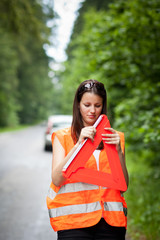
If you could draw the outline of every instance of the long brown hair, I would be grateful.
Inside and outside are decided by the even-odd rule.
[[[99,96],[103,99],[103,104],[101,114],[107,114],[107,96],[106,91],[104,87],[103,83],[96,81],[98,80],[88,79],[90,80],[86,80],[80,84],[75,94],[75,96],[73,104],[73,118],[71,127],[71,131],[72,137],[75,143],[78,141],[80,134],[81,130],[84,126],[83,123],[82,118],[79,107],[80,102],[84,93],[89,92],[91,92]]]

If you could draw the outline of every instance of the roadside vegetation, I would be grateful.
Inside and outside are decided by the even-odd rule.
[[[53,87],[52,80],[48,75],[49,71],[49,64],[50,60],[46,53],[44,48],[50,44],[49,39],[51,35],[52,28],[46,25],[48,21],[54,19],[53,6],[44,4],[44,1],[30,0],[27,1],[23,0],[1,0],[0,3],[0,57],[0,127],[14,127],[20,124],[29,124],[46,118],[52,108]]]
[[[6,127],[0,128],[0,133],[8,132],[21,130],[30,126],[31,125],[18,125],[14,127]]]

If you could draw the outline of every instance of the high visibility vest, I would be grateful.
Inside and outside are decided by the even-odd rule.
[[[53,183],[51,183],[48,194],[47,199],[47,205],[49,212],[50,222],[52,227],[55,231],[71,229],[89,227],[94,225],[98,223],[102,216],[108,224],[114,226],[123,227],[127,227],[127,206],[123,194],[118,190],[110,189],[106,187],[101,187],[96,185],[90,184],[74,181],[67,179],[63,185],[57,188]],[[71,136],[71,128],[67,128],[62,130],[59,130],[52,135],[52,144],[55,136],[57,136],[61,144],[65,150],[65,155],[67,155],[73,147],[74,143]],[[111,173],[105,150],[101,150],[99,158],[99,170],[107,173]],[[97,165],[96,160],[93,155],[92,155],[86,163],[85,167],[97,170]],[[124,134],[120,132],[117,133],[120,135],[122,152],[124,150]]]

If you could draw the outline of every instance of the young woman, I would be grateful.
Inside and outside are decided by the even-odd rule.
[[[69,240],[84,239],[89,240],[93,239],[98,240],[102,239],[117,240],[121,240],[125,239],[127,220],[126,214],[127,208],[123,193],[117,190],[86,183],[74,181],[64,178],[62,171],[63,167],[80,144],[85,138],[90,138],[93,142],[97,130],[92,126],[101,114],[107,114],[106,103],[106,91],[103,84],[95,80],[86,80],[80,84],[76,92],[73,107],[73,119],[71,128],[59,130],[52,135],[53,151],[52,174],[52,181],[47,199],[47,205],[49,209],[50,221],[54,230],[58,232],[58,240],[66,239]],[[128,174],[125,162],[124,138],[124,134],[111,128],[112,134],[103,134],[102,138],[103,140],[90,158],[86,163],[85,167],[98,170],[109,173],[111,172],[103,145],[104,144],[113,144],[116,146],[124,175],[127,186],[128,186]]]

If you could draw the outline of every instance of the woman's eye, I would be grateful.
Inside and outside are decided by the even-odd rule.
[[[97,108],[100,108],[102,106],[100,105],[96,105]]]
[[[89,104],[85,104],[85,107],[89,107]]]

